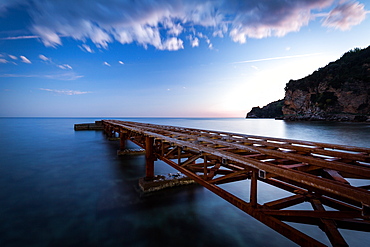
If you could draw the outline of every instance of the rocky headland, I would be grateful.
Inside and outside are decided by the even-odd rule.
[[[330,63],[326,66],[317,70],[307,77],[297,80],[291,80],[286,84],[285,91],[285,96],[283,100],[273,102],[262,108],[255,107],[247,114],[247,118],[253,117],[268,118],[281,118],[292,121],[299,120],[314,120],[337,121],[370,121],[370,46],[364,49],[356,48],[346,53],[338,60]],[[270,114],[273,112],[277,114]]]
[[[265,106],[261,108],[259,107],[253,107],[251,111],[248,113],[247,114],[247,118],[282,118],[283,116],[282,108],[284,104],[284,99],[272,102]]]

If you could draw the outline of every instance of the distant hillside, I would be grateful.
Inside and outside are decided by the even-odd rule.
[[[283,117],[283,115],[282,108],[284,104],[284,99],[272,102],[265,106],[261,108],[259,107],[253,107],[251,111],[247,114],[247,118],[279,118]]]
[[[322,120],[345,121],[365,121],[370,119],[370,46],[364,49],[356,48],[346,53],[339,59],[316,71],[307,77],[297,80],[291,80],[286,84],[285,91],[284,103],[282,107],[282,112],[285,120]],[[247,114],[247,118],[253,110],[251,112]]]

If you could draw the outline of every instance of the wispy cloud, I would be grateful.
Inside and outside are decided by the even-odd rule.
[[[48,1],[48,5],[41,1],[17,0],[16,3],[8,1],[2,4],[2,9],[13,6],[17,3],[26,6],[33,23],[31,29],[33,35],[1,38],[2,39],[14,39],[39,38],[47,46],[55,47],[62,44],[61,37],[69,37],[84,42],[90,40],[99,48],[107,48],[110,43],[117,41],[123,44],[135,42],[145,47],[152,46],[160,50],[178,50],[184,48],[181,35],[185,33],[195,35],[191,42],[191,46],[195,47],[200,44],[195,38],[202,38],[194,33],[193,28],[205,28],[211,31],[214,37],[229,37],[235,42],[245,43],[248,38],[264,38],[273,36],[281,37],[291,32],[296,32],[318,18],[322,19],[322,26],[342,30],[348,30],[353,26],[361,23],[369,12],[365,10],[364,5],[354,1],[314,0],[287,1],[223,0],[216,1],[208,0],[201,1],[179,0],[118,1],[114,0],[84,1]],[[86,52],[94,52],[89,46],[84,44],[79,47]],[[320,13],[324,8],[329,13]],[[213,47],[209,42],[209,48]]]
[[[24,56],[20,56],[21,61],[24,63],[31,64],[32,63],[29,59]]]
[[[71,66],[67,64],[62,64],[64,65],[58,65],[56,66],[62,69],[72,69],[72,67]]]
[[[13,55],[8,55],[11,59],[15,60],[19,59],[15,56]]]
[[[275,57],[259,59],[252,60],[248,60],[231,63],[233,64],[250,63],[254,62],[258,62],[274,60],[289,59],[293,58],[306,57],[319,55],[322,53],[314,53],[310,54],[306,54],[298,55],[287,56]]]
[[[120,61],[118,61],[119,64],[124,65],[124,62]]]
[[[338,6],[337,6],[332,10],[330,12],[325,19],[322,26],[330,27],[335,29],[339,29],[344,31],[349,29],[353,26],[360,24],[366,17],[369,12],[364,9],[364,5],[359,3],[349,2],[340,2]]]
[[[197,37],[192,36],[194,35],[189,35],[188,38],[190,41],[191,46],[194,47],[198,47],[199,45],[199,38]]]
[[[108,67],[112,66],[107,62],[103,62],[103,65],[110,66]]]
[[[41,54],[40,53],[39,58],[44,61],[49,61],[49,58]]]
[[[46,75],[42,76],[49,79],[52,79],[68,81],[77,80],[77,79],[85,77],[82,75],[77,75],[76,73],[70,72],[68,73],[54,74]]]
[[[10,61],[5,60],[7,59],[1,58],[0,59],[0,63],[8,63]]]
[[[58,94],[67,95],[79,95],[84,94],[91,93],[93,92],[85,91],[69,90],[61,90],[53,89],[39,88],[39,90],[50,92]]]
[[[0,74],[0,77],[7,78],[26,78],[39,77],[41,78],[45,76],[35,75],[30,74],[32,75],[16,74]]]
[[[91,53],[94,53],[93,49],[89,46],[85,44],[82,45],[78,47],[83,51]]]
[[[68,73],[50,74],[43,75],[29,74],[0,74],[0,77],[7,78],[45,78],[55,80],[69,81],[76,80],[85,76],[81,75],[79,75],[75,73],[71,72]]]
[[[40,54],[39,57],[42,60],[47,63],[62,69],[72,69],[72,66],[71,66],[67,64],[56,64],[56,63],[52,61],[52,59],[47,57],[44,55]]]
[[[0,40],[12,40],[27,39],[33,39],[40,38],[40,36],[31,35],[29,36],[20,36],[4,37],[0,38]]]

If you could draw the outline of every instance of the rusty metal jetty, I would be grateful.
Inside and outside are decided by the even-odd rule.
[[[350,146],[248,135],[235,133],[132,122],[112,120],[102,120],[104,130],[109,137],[120,135],[120,149],[124,150],[126,146],[126,140],[130,140],[145,150],[146,162],[146,170],[145,179],[150,180],[154,178],[154,163],[158,158],[219,196],[294,242],[302,246],[325,246],[324,244],[295,228],[293,223],[299,223],[317,226],[325,233],[333,246],[349,246],[338,229],[370,232],[370,148],[363,148]],[[268,184],[291,193],[288,197],[262,203],[258,200],[259,194],[264,192],[257,189],[258,181]],[[250,180],[249,194],[242,198],[235,196],[218,185],[241,180]],[[308,210],[297,210],[291,207],[308,201],[310,206]],[[354,181],[362,181],[365,185],[357,186],[350,184]]]

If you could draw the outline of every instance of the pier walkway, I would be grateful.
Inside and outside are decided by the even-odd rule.
[[[149,124],[114,120],[102,120],[103,127],[108,136],[112,137],[116,135],[120,136],[120,149],[124,150],[126,146],[126,140],[130,140],[145,150],[146,162],[146,172],[145,179],[150,180],[154,178],[154,163],[158,158],[258,220],[301,246],[325,246],[324,244],[295,228],[293,223],[298,223],[318,226],[327,236],[333,246],[348,246],[339,229],[370,232],[370,148],[364,148],[332,144],[256,136],[218,131]],[[263,191],[258,191],[257,184],[263,182],[291,193],[289,196],[272,201],[261,203],[257,196]],[[242,198],[238,197],[223,189],[218,185],[248,179],[250,192]],[[306,210],[297,210],[290,208],[308,201],[310,208]],[[353,185],[361,181],[361,186]]]

